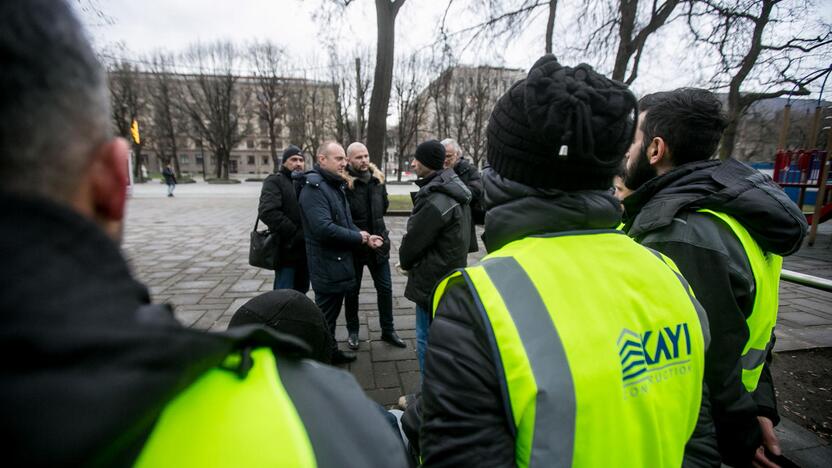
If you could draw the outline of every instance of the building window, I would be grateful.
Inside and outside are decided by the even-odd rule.
[[[246,146],[248,149],[252,149],[255,147],[255,143],[254,140],[247,140],[246,145]]]
[[[269,158],[268,156],[264,156],[263,155],[262,160],[263,165],[265,165],[269,164]]]
[[[250,165],[254,165],[255,163],[255,157],[251,155],[250,154],[247,158],[248,164]]]
[[[263,149],[269,149],[269,141],[267,140],[261,140],[260,145],[262,150]]]
[[[182,164],[186,164],[189,162],[188,155],[186,154],[181,154],[179,157],[180,163]]]

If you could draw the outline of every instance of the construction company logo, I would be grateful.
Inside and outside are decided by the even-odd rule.
[[[624,328],[618,338],[617,343],[622,371],[622,375],[625,397],[634,397],[647,392],[652,385],[692,371],[690,362],[691,348],[691,340],[689,328],[687,323],[681,323],[674,326],[665,327],[640,333]]]

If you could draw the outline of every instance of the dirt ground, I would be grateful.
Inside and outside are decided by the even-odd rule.
[[[781,417],[786,417],[812,431],[827,441],[832,440],[832,348],[816,348],[816,349],[779,353],[775,354],[772,367],[773,375]]]

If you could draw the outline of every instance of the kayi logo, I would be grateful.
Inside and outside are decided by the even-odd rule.
[[[689,328],[687,323],[680,323],[675,326],[663,327],[656,330],[650,330],[640,333],[624,328],[618,338],[617,343],[622,370],[622,379],[625,390],[625,395],[634,397],[649,390],[649,386],[671,378],[678,375],[683,375],[692,370],[690,363],[691,347],[691,340]]]

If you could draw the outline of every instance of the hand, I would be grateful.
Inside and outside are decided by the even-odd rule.
[[[366,231],[360,231],[360,232],[362,239],[362,244],[366,244],[369,242],[370,238],[370,234]]]
[[[766,455],[766,449],[772,454],[778,456],[783,455],[779,445],[779,441],[774,431],[774,427],[772,421],[766,417],[758,416],[758,420],[762,433],[762,446],[758,447],[755,453],[752,463],[754,467],[777,468],[780,466],[769,459]]]
[[[369,246],[373,249],[377,249],[381,247],[383,245],[384,241],[382,237],[377,235],[371,235],[369,241]]]

